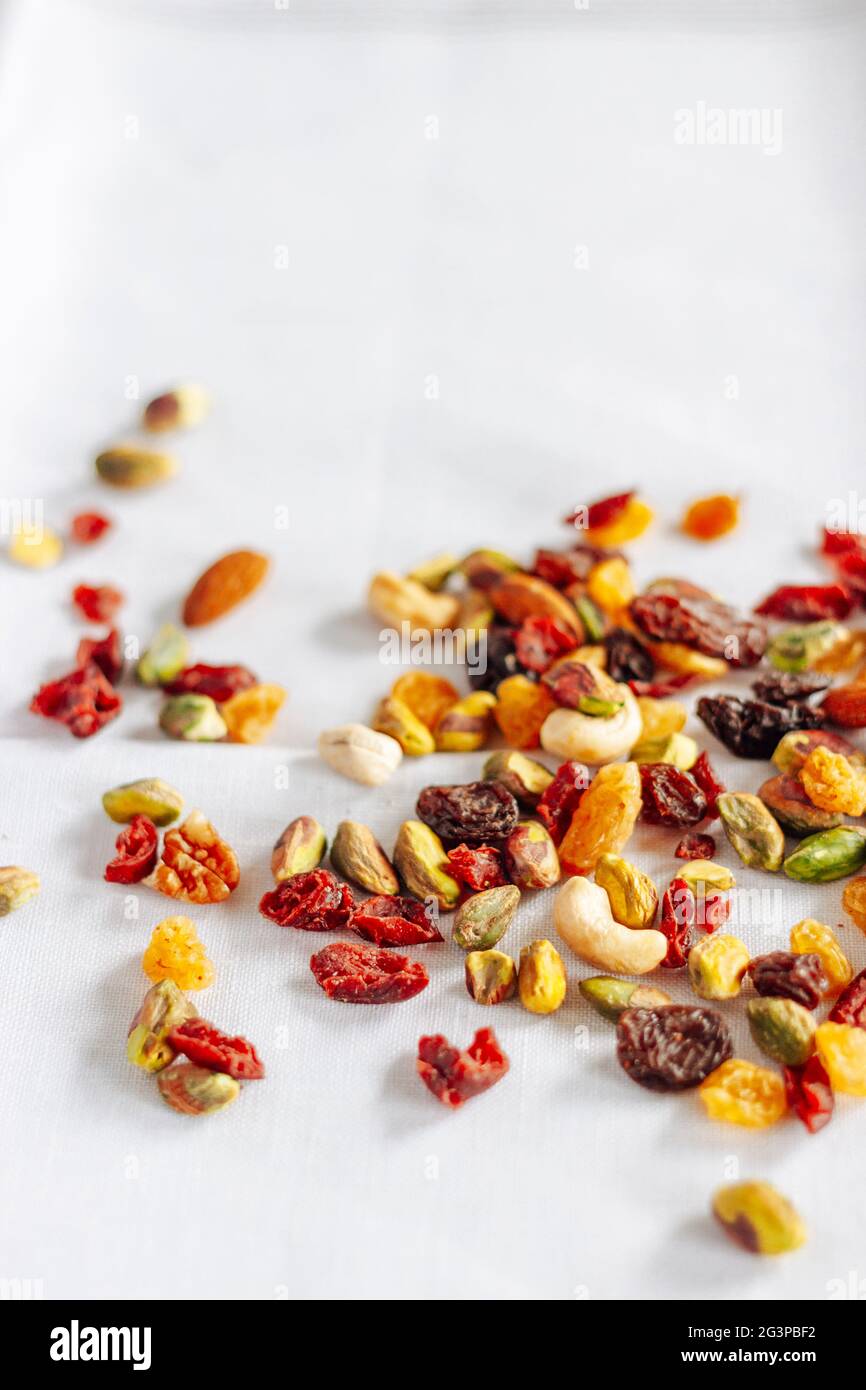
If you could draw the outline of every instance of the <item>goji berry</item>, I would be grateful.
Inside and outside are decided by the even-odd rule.
[[[846,1024],[866,1029],[866,970],[863,970],[851,980],[839,996],[828,1016],[830,1021]]]
[[[829,1076],[819,1056],[815,1053],[804,1065],[796,1067],[787,1066],[783,1068],[787,1104],[802,1122],[811,1134],[817,1133],[831,1120],[834,1108],[834,1098]]]
[[[589,786],[591,779],[587,766],[577,761],[567,761],[561,765],[537,804],[536,813],[548,830],[554,842],[558,844],[566,832],[583,795]]]
[[[707,800],[699,785],[689,772],[668,763],[655,763],[640,765],[642,797],[641,819],[646,823],[671,827],[695,825],[707,815]]]
[[[73,602],[85,619],[94,622],[110,622],[124,601],[124,596],[120,591],[110,586],[90,586],[81,584],[73,590]]]
[[[782,585],[766,597],[754,610],[759,615],[798,622],[808,622],[825,618],[841,620],[849,616],[855,604],[855,597],[847,587],[837,583],[825,585]]]
[[[696,918],[696,904],[694,895],[686,880],[676,878],[671,882],[662,899],[661,917],[657,927],[668,940],[668,950],[660,965],[665,968],[676,969],[686,966],[692,939],[692,931]]]
[[[712,767],[708,754],[704,750],[690,769],[691,775],[706,797],[707,803],[706,819],[711,820],[718,818],[717,798],[725,792],[726,788],[717,775]]]
[[[518,661],[528,670],[538,673],[544,673],[556,657],[575,648],[574,635],[562,627],[552,618],[540,616],[525,619],[515,634],[515,650]]]
[[[91,662],[97,666],[110,684],[115,685],[122,675],[124,662],[120,633],[117,629],[113,629],[102,639],[82,638],[77,649],[76,662],[79,667],[85,667]]]
[[[72,521],[71,530],[73,538],[80,544],[90,544],[99,539],[112,525],[111,521],[100,513],[82,513],[75,516]]]
[[[31,701],[30,708],[32,712],[65,724],[74,736],[80,738],[91,736],[118,715],[122,708],[122,698],[112,687],[98,667],[91,663],[72,672],[56,681],[43,685]]]
[[[405,1001],[420,993],[430,982],[424,966],[392,951],[354,943],[336,942],[310,957],[310,967],[317,982],[329,998],[342,1002],[373,1005]]]
[[[187,1019],[168,1034],[168,1043],[173,1050],[188,1057],[191,1062],[214,1071],[223,1072],[239,1080],[249,1081],[264,1078],[265,1069],[252,1044],[243,1037],[231,1037],[202,1018]]]
[[[675,857],[687,860],[702,859],[712,859],[716,851],[716,841],[710,834],[694,832],[683,837],[675,849]]]
[[[235,694],[258,684],[258,678],[247,668],[241,665],[215,666],[199,663],[184,669],[163,687],[170,695],[193,693],[208,696],[217,703],[225,703]]]
[[[424,1036],[419,1041],[416,1067],[420,1078],[435,1097],[450,1108],[457,1108],[467,1100],[485,1091],[502,1079],[509,1069],[509,1060],[502,1050],[492,1029],[486,1028],[477,1031],[472,1042],[464,1052],[450,1044],[443,1035]]]
[[[635,696],[662,699],[673,695],[686,686],[694,682],[696,676],[688,671],[671,676],[662,681],[632,680],[628,681],[629,686]]]
[[[823,527],[821,551],[826,555],[831,556],[854,552],[861,552],[866,553],[866,537],[857,532],[845,530],[834,530],[828,527]]]
[[[381,894],[371,897],[355,908],[348,922],[349,927],[367,940],[378,946],[405,946],[435,942],[442,942],[443,938],[432,910],[429,904],[408,896]]]
[[[140,814],[133,816],[129,824],[119,835],[116,841],[117,857],[106,866],[104,877],[109,882],[128,884],[139,882],[152,872],[157,862],[158,848],[158,832],[154,823],[146,816]]]
[[[497,847],[486,845],[470,846],[461,844],[447,852],[451,875],[473,892],[479,892],[509,883],[503,870],[501,851]]]
[[[281,926],[311,931],[335,930],[346,926],[355,906],[352,893],[348,885],[339,883],[329,870],[317,869],[295,875],[279,884],[276,889],[264,894],[259,905],[260,913]]]
[[[853,549],[835,557],[833,563],[846,588],[854,591],[858,599],[863,602],[866,591],[866,550],[860,549]]]

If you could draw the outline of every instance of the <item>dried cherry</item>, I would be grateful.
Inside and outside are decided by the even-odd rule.
[[[756,665],[764,654],[768,639],[767,627],[758,620],[738,614],[734,609],[708,596],[694,596],[686,592],[656,591],[638,596],[630,605],[630,614],[644,634],[653,639],[683,644],[695,648],[706,655],[723,658],[736,668]]]
[[[97,513],[80,513],[73,518],[71,526],[71,532],[75,541],[81,544],[90,544],[101,538],[104,533],[113,525],[110,520],[101,514]]]
[[[550,617],[537,616],[525,619],[517,631],[514,638],[516,657],[526,671],[544,673],[557,657],[574,648],[574,636]]]
[[[783,1069],[787,1104],[813,1135],[826,1125],[832,1117],[835,1102],[829,1076],[817,1052],[804,1065],[797,1067],[785,1066]]]
[[[842,620],[848,617],[855,606],[856,598],[848,588],[838,583],[823,585],[783,585],[776,589],[756,607],[755,612],[760,615],[797,622],[809,622],[824,619]]]
[[[122,675],[124,663],[120,633],[117,629],[112,629],[103,639],[82,638],[79,644],[76,655],[76,662],[79,667],[85,667],[91,662],[97,666],[110,684],[115,685]]]
[[[279,884],[276,889],[264,894],[259,905],[260,913],[281,926],[310,931],[336,930],[346,926],[355,907],[352,893],[348,885],[340,883],[329,870],[316,869],[303,873],[297,874]]]
[[[717,1067],[731,1056],[732,1046],[727,1027],[719,1014],[707,1008],[667,1005],[656,1009],[628,1009],[621,1015],[617,1025],[617,1054],[620,1064],[632,1080],[649,1089],[659,1091],[677,1091],[697,1086]]]
[[[349,927],[367,940],[378,946],[403,946],[444,941],[430,904],[408,896],[381,894],[372,896],[354,909],[348,923]]]
[[[716,842],[712,835],[704,833],[692,832],[682,838],[674,851],[675,857],[687,860],[703,859],[708,860],[714,858],[716,851]]]
[[[852,979],[839,996],[828,1016],[829,1021],[847,1024],[852,1026],[866,1029],[866,970],[863,970]]]
[[[75,737],[82,738],[91,736],[118,715],[122,708],[122,697],[116,692],[98,667],[91,663],[57,680],[43,685],[31,701],[30,710],[36,714],[64,723]]]
[[[310,968],[318,984],[329,998],[342,1002],[373,1005],[400,1002],[414,997],[428,985],[429,979],[424,966],[392,951],[356,943],[336,942],[313,955],[310,960]]]
[[[247,668],[241,665],[215,666],[199,663],[183,670],[163,687],[167,693],[174,695],[192,693],[208,696],[217,703],[225,703],[235,694],[258,684],[258,678]]]
[[[646,823],[670,827],[681,827],[695,825],[705,818],[707,811],[707,800],[699,785],[690,773],[671,764],[656,763],[640,765],[642,796],[641,819]]]
[[[500,840],[506,838],[514,828],[519,818],[519,809],[513,794],[501,783],[482,781],[448,786],[432,786],[422,789],[416,805],[416,812],[419,818],[438,834],[443,841],[453,843],[482,844],[490,840]]]
[[[238,1080],[249,1081],[264,1078],[265,1069],[252,1044],[243,1037],[231,1037],[200,1017],[186,1020],[168,1034],[168,1043],[175,1052],[183,1054],[194,1064],[227,1074]]]
[[[471,847],[465,844],[461,844],[448,851],[449,870],[454,878],[464,885],[472,892],[480,892],[491,888],[506,885],[509,881],[503,870],[502,855],[499,848],[483,844]]]
[[[560,765],[552,781],[545,790],[536,806],[536,813],[557,845],[563,838],[584,793],[590,785],[591,778],[587,765],[571,760]]]
[[[117,857],[106,866],[104,877],[109,882],[128,884],[139,882],[152,872],[156,865],[158,853],[158,833],[156,825],[145,815],[139,814],[132,817],[129,824],[119,835],[116,841]]]
[[[110,586],[95,587],[81,584],[74,589],[72,597],[75,605],[86,619],[93,622],[110,622],[124,601],[124,596],[120,591]]]
[[[776,705],[756,700],[745,701],[733,696],[701,697],[696,706],[697,715],[719,741],[736,754],[745,758],[770,758],[782,737],[787,733],[800,729],[821,728],[827,716],[805,704]]]
[[[418,1045],[417,1072],[423,1082],[436,1098],[449,1107],[456,1108],[472,1097],[485,1091],[502,1079],[509,1069],[509,1062],[491,1028],[477,1030],[472,1042],[464,1052],[450,1044],[443,1035],[422,1036]]]
[[[707,800],[707,810],[706,819],[712,820],[718,817],[717,798],[726,791],[726,787],[720,780],[712,767],[708,754],[705,750],[700,755],[690,770],[692,776],[704,794]]]
[[[782,950],[777,950],[755,958],[750,963],[746,971],[757,993],[762,996],[789,998],[809,1010],[816,1009],[827,993],[828,983],[820,956],[815,952],[799,954]]]
[[[802,673],[780,673],[764,677],[753,683],[751,687],[757,700],[774,705],[783,706],[800,703],[825,690],[831,685],[831,677],[820,673],[807,671]]]
[[[696,920],[696,899],[688,883],[684,879],[674,878],[663,896],[658,930],[668,939],[668,949],[665,957],[660,963],[663,968],[676,969],[685,967],[692,942],[692,930]]]

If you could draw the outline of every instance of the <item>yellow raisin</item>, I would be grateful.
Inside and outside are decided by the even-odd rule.
[[[258,743],[267,735],[286,697],[286,690],[277,684],[259,684],[238,692],[220,706],[220,713],[227,727],[231,741],[246,744]]]
[[[844,755],[830,751],[827,747],[817,746],[812,750],[802,767],[800,776],[806,794],[815,806],[826,811],[835,811],[855,817],[861,816],[866,810],[866,772],[855,766]]]
[[[616,517],[607,524],[587,529],[586,535],[591,544],[603,547],[615,547],[637,538],[648,528],[654,517],[652,509],[639,498],[633,497]]]
[[[412,712],[428,729],[433,730],[446,710],[459,700],[458,690],[447,679],[424,672],[410,672],[400,677],[394,684],[391,691],[393,697],[404,702]]]
[[[703,541],[712,541],[726,535],[737,526],[739,518],[739,502],[737,498],[724,494],[719,494],[697,500],[688,507],[682,520],[682,530],[691,537]]]
[[[560,846],[559,855],[563,870],[569,874],[589,874],[593,872],[603,854],[619,854],[631,835],[641,810],[641,779],[637,764],[633,762],[609,764],[600,768],[581,800]]]
[[[820,1024],[815,1033],[816,1050],[828,1073],[833,1090],[861,1097],[866,1096],[866,1030],[847,1024],[828,1021]]]
[[[790,939],[791,950],[796,954],[816,953],[820,958],[823,969],[828,981],[828,988],[824,997],[831,998],[837,996],[852,979],[854,972],[835,935],[829,927],[813,919],[805,919],[791,928]]]
[[[548,715],[558,706],[547,687],[522,675],[514,675],[501,682],[496,691],[497,700],[493,712],[495,720],[509,745],[514,748],[525,749],[538,747],[540,730]]]
[[[641,743],[665,738],[682,730],[687,720],[687,710],[683,704],[673,699],[658,699],[646,696],[638,697],[638,704],[642,720]]]
[[[849,881],[843,892],[841,905],[861,931],[866,931],[866,877],[860,876]]]
[[[587,592],[590,599],[605,613],[609,615],[616,614],[625,609],[634,597],[636,592],[634,582],[627,562],[620,556],[599,562],[590,572],[587,583]]]
[[[779,1074],[745,1060],[734,1058],[723,1063],[707,1076],[699,1088],[699,1095],[710,1118],[752,1128],[763,1128],[776,1123],[786,1113],[787,1105],[784,1082]]]
[[[154,927],[150,942],[144,954],[142,962],[144,972],[155,983],[169,978],[182,990],[206,988],[214,981],[214,970],[197,935],[195,924],[188,917],[176,916],[165,919]]]

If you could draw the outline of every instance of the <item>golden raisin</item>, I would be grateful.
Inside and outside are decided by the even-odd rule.
[[[610,763],[600,768],[581,799],[559,849],[560,863],[567,874],[588,874],[593,872],[603,854],[619,854],[629,839],[641,810],[642,801],[640,772],[634,762]]]
[[[514,748],[526,749],[538,747],[540,730],[548,715],[557,707],[556,702],[546,686],[523,675],[514,675],[501,682],[497,688],[497,701],[493,711],[495,720],[509,745]]]
[[[585,534],[591,544],[602,547],[615,547],[637,538],[642,534],[652,522],[654,514],[651,508],[639,498],[632,497],[621,511],[608,523],[587,529]]]
[[[418,719],[432,731],[445,711],[459,700],[459,693],[447,679],[424,672],[410,672],[397,679],[390,692],[393,697],[404,702]]]
[[[267,735],[286,697],[286,691],[278,684],[258,684],[236,693],[220,706],[220,712],[228,730],[230,739],[234,742],[249,744],[260,742]]]
[[[824,997],[831,998],[837,996],[853,977],[854,972],[832,929],[813,919],[805,919],[791,928],[790,939],[791,950],[796,954],[818,954],[829,986]]]
[[[810,753],[802,767],[800,776],[806,794],[815,806],[826,811],[835,811],[855,817],[861,816],[866,810],[866,772],[855,766],[843,755],[822,746],[816,746]]]
[[[641,695],[637,699],[642,721],[640,743],[664,738],[681,731],[685,725],[687,718],[687,710],[683,704],[673,699],[659,699]]]
[[[621,610],[625,609],[634,597],[636,592],[632,575],[626,560],[620,557],[616,557],[601,561],[591,569],[587,583],[587,592],[590,599],[606,614],[619,614]]]
[[[737,498],[724,494],[719,494],[697,500],[688,507],[682,521],[682,530],[691,537],[703,541],[711,541],[719,538],[733,530],[739,522],[739,502]]]
[[[833,1090],[861,1097],[866,1096],[866,1030],[848,1024],[826,1021],[818,1027],[815,1034],[816,1049],[829,1076]]]
[[[195,925],[188,917],[176,916],[165,919],[154,927],[150,942],[143,956],[142,964],[145,974],[155,983],[169,978],[181,989],[199,990],[210,985],[214,978],[214,968],[206,955],[204,946],[198,939]]]
[[[866,877],[861,876],[850,880],[843,891],[842,900],[842,906],[860,930],[866,932]]]
[[[786,1113],[787,1105],[784,1081],[779,1074],[743,1059],[733,1058],[723,1063],[707,1076],[700,1086],[699,1095],[710,1118],[752,1128],[763,1128],[776,1123]]]

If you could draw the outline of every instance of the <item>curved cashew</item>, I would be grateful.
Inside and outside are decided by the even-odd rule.
[[[642,727],[642,717],[635,697],[627,686],[616,686],[617,697],[623,700],[623,707],[610,718],[591,716],[570,708],[557,708],[546,717],[540,732],[541,746],[547,751],[567,760],[575,760],[598,766],[611,762],[625,754],[639,741]]]
[[[633,929],[620,925],[613,918],[608,897],[604,889],[582,877],[575,877],[568,880],[558,891],[554,904],[554,921],[557,934],[580,958],[601,969],[618,974],[638,975],[647,973],[659,965],[667,951],[668,941],[662,933],[653,929]]]

